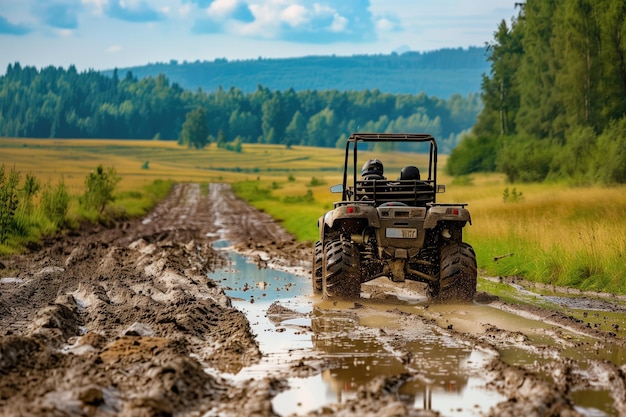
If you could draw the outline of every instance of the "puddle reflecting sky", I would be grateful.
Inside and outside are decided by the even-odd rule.
[[[311,295],[310,279],[271,269],[258,269],[257,265],[241,255],[228,251],[228,242],[220,241],[215,246],[226,251],[230,261],[229,265],[208,275],[220,283],[237,308],[246,314],[264,356],[261,362],[231,376],[234,380],[245,381],[251,378],[264,378],[305,357],[322,357],[327,365],[321,373],[307,378],[289,378],[290,389],[277,395],[272,402],[274,410],[278,415],[304,414],[326,405],[354,398],[359,387],[370,382],[374,377],[399,375],[407,371],[416,376],[402,385],[399,390],[399,398],[416,409],[431,409],[448,416],[478,416],[487,412],[490,407],[506,399],[496,393],[486,390],[481,367],[492,356],[462,343],[426,325],[419,329],[413,329],[415,339],[400,348],[390,346],[389,338],[380,337],[382,329],[391,337],[397,326],[374,314],[361,324],[350,302],[329,303]],[[511,331],[535,327],[530,336],[538,346],[555,344],[547,331],[551,326],[480,305],[464,306],[441,305],[429,307],[449,319],[456,319],[455,328],[472,327],[486,322]],[[607,389],[575,391],[572,396],[579,412],[587,416],[616,416]],[[618,364],[624,363],[624,350],[613,347],[597,350],[592,343],[573,343],[567,347],[560,346],[560,355],[575,358],[607,359]],[[510,348],[501,349],[500,355],[505,362],[529,368],[541,375],[543,365],[550,357],[521,349],[512,342]],[[293,312],[284,316],[267,317],[267,310],[274,301]],[[397,308],[400,301],[410,308],[424,308],[417,305],[425,301],[394,298],[395,302],[390,307]],[[381,309],[380,301],[362,299],[359,303]],[[411,359],[405,360],[408,351]]]
[[[261,363],[244,369],[232,378],[243,381],[252,377],[259,378],[266,377],[285,363],[293,363],[294,358],[317,356],[323,357],[329,366],[319,374],[306,378],[289,378],[290,389],[279,394],[272,400],[274,411],[280,415],[303,414],[332,403],[341,402],[354,397],[359,387],[370,382],[374,377],[398,375],[408,371],[398,352],[379,339],[380,328],[362,326],[356,315],[351,312],[352,303],[329,304],[311,296],[310,279],[271,269],[261,269],[241,255],[229,251],[230,265],[211,274],[211,278],[220,282],[235,306],[247,315],[264,356]],[[434,333],[428,325],[416,333],[416,341],[404,348],[412,351],[411,371],[421,376],[406,382],[399,391],[402,400],[416,408],[438,410],[447,415],[479,415],[504,398],[484,390],[484,381],[477,376],[474,368],[485,359],[485,354],[454,342]],[[299,317],[285,317],[278,321],[267,318],[266,311],[273,302],[299,313]],[[227,244],[217,245],[227,249]]]

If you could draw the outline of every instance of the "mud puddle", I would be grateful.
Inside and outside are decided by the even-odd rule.
[[[567,386],[571,400],[578,412],[586,416],[615,416],[620,415],[611,394],[613,383],[607,380],[602,371],[598,371],[598,364],[611,363],[622,368],[626,363],[626,351],[622,346],[585,335],[565,325],[559,326],[549,320],[542,320],[531,315],[526,317],[501,309],[474,303],[461,311],[453,305],[430,306],[425,316],[436,319],[441,326],[450,326],[461,331],[476,335],[481,340],[485,340],[497,347],[500,360],[507,364],[521,367],[535,374],[545,380],[559,384],[559,379],[563,378],[564,366],[571,382]]]
[[[248,258],[231,250],[227,241],[219,241],[215,244],[216,248],[225,252],[229,261],[227,266],[209,274],[210,278],[220,283],[225,292],[231,299],[234,306],[245,314],[252,328],[264,357],[260,364],[244,369],[237,373],[236,379],[243,379],[258,376],[264,377],[274,369],[280,369],[280,365],[293,360],[297,352],[309,352],[312,346],[310,335],[310,313],[312,309],[312,300],[308,297],[309,283],[303,278],[287,272],[266,268],[261,269]],[[285,308],[273,315],[268,315],[271,306],[279,303]]]
[[[415,323],[408,329],[385,313],[377,314],[368,300],[361,300],[355,309],[373,309],[365,315],[353,315],[350,307],[345,310],[325,310],[323,301],[314,311],[313,325],[315,349],[324,354],[332,366],[319,376],[330,389],[327,394],[327,400],[333,399],[340,402],[356,398],[359,388],[379,376],[390,376],[408,373],[412,376],[398,387],[398,397],[413,409],[435,410],[449,416],[464,416],[481,415],[504,398],[495,392],[487,390],[485,381],[481,376],[481,370],[495,353],[476,349],[468,344],[464,344],[426,323]],[[395,337],[400,333],[404,334],[402,338]],[[306,392],[306,386],[301,391]]]
[[[554,381],[560,358],[572,359],[571,373],[589,381],[588,359],[616,363],[619,367],[626,362],[624,349],[614,346],[599,345],[596,340],[538,320],[476,303],[465,305],[430,305],[422,294],[404,290],[387,291],[381,286],[377,292],[365,285],[365,291],[358,302],[328,302],[312,295],[309,278],[269,268],[260,268],[248,258],[231,250],[226,241],[219,241],[215,246],[226,252],[230,260],[228,266],[208,275],[221,284],[237,309],[246,314],[263,354],[261,362],[226,377],[241,382],[272,377],[286,379],[288,387],[274,396],[272,402],[273,411],[281,416],[306,414],[332,404],[341,404],[358,399],[359,390],[377,378],[410,375],[396,387],[398,399],[415,410],[433,410],[447,416],[476,416],[488,414],[491,408],[507,399],[489,386],[485,372],[486,365],[496,356],[505,363],[527,369],[547,380]],[[595,386],[572,384],[570,395],[577,411],[586,416],[617,416],[609,388],[601,383]],[[471,342],[464,342],[446,329],[472,334],[497,346],[497,350],[481,349]],[[412,321],[410,328],[396,318],[399,310],[428,319]],[[307,370],[299,368],[305,361]]]
[[[618,344],[612,344],[581,333],[565,324],[558,325],[550,320],[542,320],[530,314],[526,316],[489,305],[474,304],[465,306],[445,305],[419,306],[411,307],[418,310],[417,314],[436,320],[441,327],[453,328],[462,332],[475,335],[481,340],[485,340],[497,347],[500,360],[507,364],[522,367],[546,380],[557,383],[562,374],[563,363],[567,363],[566,368],[572,383],[568,385],[569,395],[578,412],[586,416],[615,416],[620,415],[611,396],[612,382],[606,381],[602,371],[598,372],[598,364],[611,363],[622,368],[626,363],[626,349]],[[598,311],[589,309],[590,303],[581,303],[577,297],[567,297],[563,296],[558,299],[572,311],[576,305],[581,305],[585,311]],[[541,298],[540,295],[524,290],[523,294]],[[604,319],[611,316],[609,313],[602,313]]]
[[[356,313],[371,302],[365,299],[358,303],[347,302],[329,303],[312,296],[309,279],[273,269],[260,269],[246,257],[228,250],[227,243],[222,242],[215,245],[227,251],[230,262],[229,266],[208,275],[213,279],[220,282],[236,308],[245,313],[257,338],[263,357],[260,363],[244,369],[229,377],[236,381],[265,378],[273,375],[287,378],[289,388],[273,397],[272,403],[274,411],[281,416],[307,413],[333,403],[343,403],[357,397],[359,389],[378,377],[389,377],[409,373],[413,375],[398,387],[398,397],[414,409],[438,410],[447,415],[480,415],[505,398],[485,388],[485,381],[480,377],[481,369],[493,354],[477,350],[436,331],[431,325],[411,329],[411,343],[395,346],[394,333],[401,325],[375,312],[363,316]],[[301,358],[318,358],[319,367],[305,376],[283,373],[291,367],[296,369]],[[416,301],[396,299],[396,303],[405,304]]]

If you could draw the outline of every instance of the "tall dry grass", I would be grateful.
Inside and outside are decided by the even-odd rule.
[[[343,165],[343,150],[269,145],[244,145],[242,154],[212,147],[200,151],[183,148],[173,142],[156,141],[15,139],[0,138],[0,163],[54,184],[62,177],[71,194],[84,193],[84,177],[99,164],[114,167],[122,180],[118,185],[119,201],[131,207],[133,193],[157,180],[207,182],[226,182],[235,184],[240,195],[277,218],[300,240],[315,240],[317,236],[317,220],[340,196],[329,192],[329,186],[340,182]],[[480,268],[493,275],[518,275],[545,283],[626,294],[626,187],[602,188],[574,188],[560,184],[507,184],[503,176],[491,174],[457,180],[440,174],[440,182],[447,185],[447,193],[438,195],[438,202],[468,202],[473,224],[465,228],[465,239],[475,247]],[[411,164],[423,165],[424,156],[402,153],[363,153],[362,158],[377,156],[384,161],[388,178],[396,178],[402,166]],[[503,202],[503,193],[506,188],[524,196],[516,201]],[[444,168],[446,157],[440,155],[440,168]]]
[[[514,187],[503,183],[496,183],[491,176],[492,184],[457,187],[451,194],[469,200],[473,224],[465,230],[467,239],[476,249],[480,266],[493,275],[516,275],[547,284],[576,287],[580,289],[626,293],[626,190],[624,186],[608,188],[573,188],[558,184],[540,184],[516,185],[517,192],[522,192],[523,198],[515,202],[503,202],[504,189]]]

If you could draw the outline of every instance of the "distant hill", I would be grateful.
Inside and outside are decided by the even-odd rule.
[[[246,93],[254,92],[260,84],[272,90],[284,91],[292,88],[296,91],[317,90],[363,91],[377,89],[383,93],[402,94],[414,94],[425,93],[429,96],[447,98],[457,93],[463,96],[481,91],[482,74],[488,74],[490,69],[484,47],[445,49],[422,53],[418,52],[393,53],[389,55],[357,55],[349,57],[327,56],[312,56],[296,58],[229,61],[225,59],[210,61],[154,63],[143,66],[116,69],[121,78],[130,70],[135,77],[141,78],[163,74],[172,82],[193,91],[200,88],[206,92],[216,91],[220,86],[224,89],[234,87]],[[109,70],[102,73],[111,76],[114,70]]]

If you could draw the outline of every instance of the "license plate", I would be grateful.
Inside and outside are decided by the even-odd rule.
[[[413,228],[386,228],[386,237],[389,238],[413,238],[413,239],[417,238],[417,229]]]

